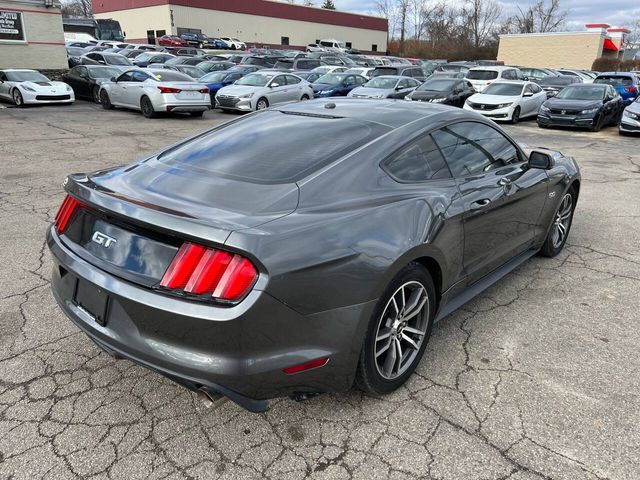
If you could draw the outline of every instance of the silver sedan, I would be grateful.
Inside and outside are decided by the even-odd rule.
[[[187,112],[194,116],[201,117],[206,110],[211,109],[211,102],[208,88],[185,74],[165,69],[129,69],[116,78],[115,77],[101,86],[100,95],[101,103],[104,109],[111,109],[116,106],[140,110],[146,118],[156,117],[159,112]]]
[[[216,106],[224,110],[255,111],[274,105],[310,99],[314,96],[312,88],[308,82],[293,74],[273,71],[259,71],[247,75],[237,81],[233,84],[220,89],[215,97]]]

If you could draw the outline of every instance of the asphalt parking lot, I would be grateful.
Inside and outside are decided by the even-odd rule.
[[[162,478],[379,479],[637,479],[640,475],[640,252],[640,138],[620,137],[613,127],[597,133],[539,129],[533,120],[505,128],[522,142],[561,150],[578,158],[583,174],[581,194],[567,247],[556,259],[534,258],[436,326],[421,366],[405,387],[382,399],[369,398],[356,391],[323,395],[301,403],[286,399],[275,400],[266,414],[251,414],[228,402],[217,411],[205,410],[192,393],[127,361],[114,360],[97,349],[58,309],[49,290],[50,258],[43,238],[63,198],[61,183],[67,173],[89,171],[132,161],[179,139],[236,116],[209,111],[202,119],[174,116],[149,121],[133,111],[104,111],[97,105],[80,101],[71,107],[0,108],[0,264],[0,478],[65,478],[158,479]]]

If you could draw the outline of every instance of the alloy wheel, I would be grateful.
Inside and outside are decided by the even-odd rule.
[[[268,108],[268,106],[267,101],[262,99],[258,101],[256,107],[257,110],[260,110]]]
[[[378,372],[385,379],[392,380],[400,376],[411,367],[423,343],[428,325],[429,299],[426,289],[419,281],[409,281],[398,288],[388,301],[378,323],[374,347],[375,361]]]
[[[14,89],[12,97],[13,97],[13,100],[16,106],[21,106],[23,102],[23,99],[21,94],[19,90],[18,89]]]
[[[554,219],[552,238],[552,244],[554,248],[559,248],[564,243],[570,226],[573,209],[573,202],[571,193],[568,193],[564,195]]]

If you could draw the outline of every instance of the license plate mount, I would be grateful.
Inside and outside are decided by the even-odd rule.
[[[105,326],[109,307],[109,296],[105,291],[81,278],[77,279],[73,302],[77,306],[90,316],[101,326]]]

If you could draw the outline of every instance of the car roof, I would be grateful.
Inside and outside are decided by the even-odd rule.
[[[301,115],[313,115],[330,116],[353,119],[365,122],[372,122],[385,125],[393,129],[402,127],[416,120],[432,117],[437,118],[446,113],[459,113],[463,111],[439,104],[379,99],[374,100],[362,99],[354,99],[343,97],[294,103],[285,105],[274,109]]]
[[[597,75],[597,77],[606,76],[612,76],[631,77],[635,77],[636,75],[635,73],[631,72],[602,72]]]
[[[610,86],[606,84],[586,83],[582,83],[578,82],[567,86],[568,87],[589,88],[594,88],[594,87],[603,89],[608,87]]]
[[[37,70],[31,69],[24,69],[11,68],[7,69],[4,69],[0,70],[0,71],[7,72],[36,72],[41,73]]]
[[[501,72],[502,71],[512,69],[516,69],[519,67],[505,66],[493,66],[490,65],[486,66],[479,66],[471,67],[470,70],[473,71],[480,71],[484,70]]]
[[[506,80],[501,79],[501,80],[493,82],[492,81],[492,85],[497,83],[502,84],[513,84],[523,86],[532,82],[520,80]]]

